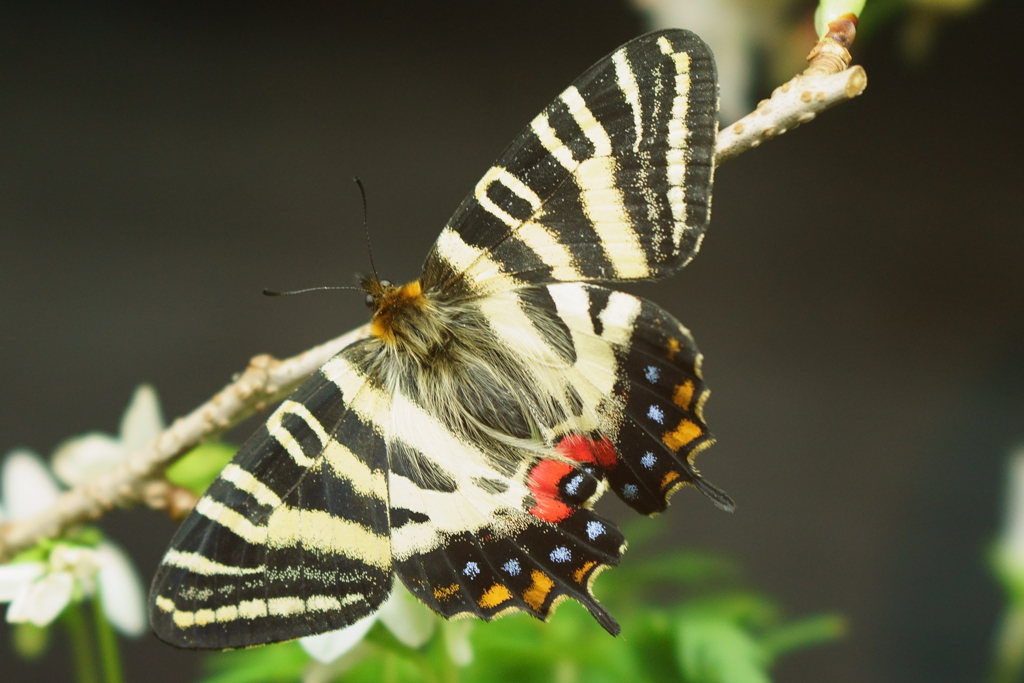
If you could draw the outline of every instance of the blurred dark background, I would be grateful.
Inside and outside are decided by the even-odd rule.
[[[216,391],[257,352],[289,356],[362,323],[367,315],[360,295],[349,292],[266,300],[259,291],[351,282],[353,273],[368,271],[359,197],[349,178],[357,173],[366,185],[376,263],[385,278],[412,279],[441,225],[490,162],[525,123],[589,64],[644,29],[643,18],[621,1],[562,2],[282,5],[203,3],[137,7],[5,3],[0,11],[0,452],[23,445],[47,456],[65,437],[96,429],[113,433],[136,384],[153,382],[169,419],[188,411]],[[1015,60],[1024,3],[999,0],[944,28],[929,59],[908,67],[887,28],[857,44],[856,57],[870,74],[866,95],[722,167],[717,176],[714,219],[699,259],[672,281],[633,288],[668,308],[691,328],[706,356],[705,374],[714,392],[706,413],[720,443],[700,459],[703,472],[740,502],[736,515],[724,515],[692,492],[679,494],[668,514],[670,543],[726,553],[743,562],[754,585],[779,598],[797,615],[831,609],[849,617],[852,633],[841,642],[795,655],[777,668],[778,681],[969,681],[983,678],[1003,598],[985,563],[1000,526],[1006,454],[1024,435],[1024,260],[1021,79]],[[148,510],[113,513],[102,526],[133,554],[147,582],[173,530],[171,522]],[[200,658],[147,639],[124,646],[129,681],[191,681],[198,675]],[[16,659],[5,623],[0,629],[0,676],[5,682],[72,679],[63,641],[40,663]],[[252,423],[230,435],[241,442]]]

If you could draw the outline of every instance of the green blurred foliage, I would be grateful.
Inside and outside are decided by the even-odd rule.
[[[523,614],[513,614],[491,623],[474,622],[470,637],[474,656],[469,666],[457,667],[448,656],[444,628],[420,650],[401,645],[379,621],[358,649],[337,665],[314,664],[295,643],[210,655],[212,674],[203,683],[256,683],[306,680],[357,683],[429,683],[453,681],[480,683],[503,680],[531,683],[608,683],[626,681],[645,683],[769,683],[771,666],[784,654],[840,637],[846,628],[842,619],[828,614],[788,621],[776,602],[747,588],[735,563],[714,554],[679,552],[629,563],[599,578],[597,593],[621,621],[622,635],[610,637],[578,602],[566,601],[547,624]]]
[[[201,444],[186,454],[166,470],[166,478],[173,484],[187,489],[196,495],[201,496],[233,457],[239,447],[216,439]]]
[[[203,679],[206,683],[281,683],[300,680],[302,673],[309,665],[310,658],[297,642],[289,642],[266,647],[220,652],[206,659],[206,667],[210,675]]]
[[[39,627],[27,622],[15,624],[13,628],[12,638],[13,648],[18,655],[27,660],[36,660],[43,656],[48,649],[50,641],[50,627]]]

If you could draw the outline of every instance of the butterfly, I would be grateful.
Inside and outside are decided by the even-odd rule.
[[[369,337],[344,348],[282,403],[228,464],[177,531],[151,585],[151,623],[159,638],[182,648],[234,648],[298,638],[344,627],[374,612],[387,598],[397,577],[412,594],[445,618],[470,615],[487,620],[518,610],[545,620],[562,599],[575,598],[613,635],[620,627],[591,592],[594,576],[620,560],[626,541],[614,523],[593,512],[594,502],[609,489],[640,514],[662,512],[676,489],[692,484],[725,510],[734,503],[695,470],[694,456],[713,442],[701,413],[708,393],[701,375],[701,356],[683,324],[651,301],[605,287],[605,283],[660,279],[683,268],[698,251],[709,220],[717,123],[717,81],[712,53],[699,37],[682,29],[638,36],[592,66],[527,126],[489,169],[447,223],[426,259],[420,279],[398,286],[372,276],[361,281],[372,316]]]

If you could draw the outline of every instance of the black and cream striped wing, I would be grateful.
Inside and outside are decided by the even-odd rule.
[[[687,264],[699,248],[709,217],[718,96],[715,65],[709,48],[697,36],[683,29],[644,34],[595,64],[532,121],[486,173],[443,230],[424,267],[424,287],[452,296],[484,294],[529,284],[563,281],[617,281],[660,278]]]
[[[151,624],[159,637],[175,646],[193,648],[232,648],[285,640],[343,627],[376,610],[390,593],[393,563],[389,528],[386,445],[378,423],[388,412],[388,404],[345,359],[357,346],[344,350],[293,393],[250,438],[201,499],[177,533],[156,574],[151,589]]]

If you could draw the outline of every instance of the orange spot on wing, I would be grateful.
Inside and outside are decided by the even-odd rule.
[[[678,339],[672,337],[667,340],[666,347],[666,355],[669,360],[671,360],[681,351],[681,345]]]
[[[662,438],[663,443],[674,452],[678,450],[703,434],[702,429],[695,423],[687,419],[682,419],[674,430],[665,433]]]
[[[541,611],[547,597],[554,585],[554,581],[544,573],[538,570],[531,571],[532,584],[523,592],[523,598],[526,603],[537,612]]]
[[[504,585],[496,583],[486,590],[478,602],[478,605],[483,609],[489,609],[497,606],[507,601],[512,598],[512,594]]]
[[[664,489],[670,484],[681,476],[679,472],[675,471],[669,471],[663,478],[661,484],[661,488]]]
[[[692,380],[688,380],[680,385],[676,386],[673,396],[673,402],[678,406],[684,410],[689,410],[689,406],[694,394],[695,387]]]
[[[597,565],[597,561],[588,561],[574,572],[573,578],[578,583],[582,584],[590,570]]]
[[[447,600],[459,592],[460,588],[458,583],[447,586],[438,586],[433,589],[433,594],[436,600]]]

